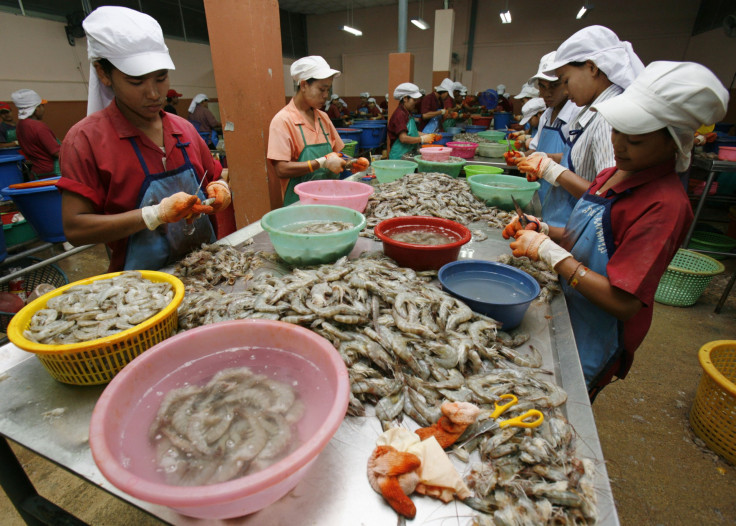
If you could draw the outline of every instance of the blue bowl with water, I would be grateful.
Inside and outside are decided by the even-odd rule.
[[[491,261],[475,260],[459,260],[445,265],[439,270],[438,278],[444,290],[465,303],[474,311],[491,317],[501,323],[504,330],[515,328],[520,324],[530,304],[540,294],[540,287],[536,280],[525,272],[511,266]]]

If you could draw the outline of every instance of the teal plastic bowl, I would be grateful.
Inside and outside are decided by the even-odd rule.
[[[482,165],[465,165],[463,169],[467,177],[479,174],[502,174],[504,171],[504,169],[499,167],[494,166]]]
[[[304,266],[331,263],[350,253],[356,243],[359,233],[366,227],[366,220],[362,213],[346,207],[327,205],[293,205],[268,212],[261,220],[261,226],[266,231],[277,254],[287,263],[294,266]],[[342,231],[323,234],[313,234],[297,233],[293,231],[312,223],[334,221],[351,223],[353,227]]]
[[[418,165],[416,162],[403,160],[379,160],[372,163],[376,178],[379,183],[387,183],[397,180],[410,173],[414,173]]]
[[[514,206],[510,196],[513,196],[521,207],[523,208],[529,204],[540,185],[538,182],[529,182],[523,177],[498,174],[477,174],[467,178],[472,193],[481,199],[485,201],[487,205],[497,207],[509,211],[513,210]]]
[[[478,132],[478,136],[487,139],[491,141],[499,141],[504,140],[506,136],[506,132],[502,131],[490,130],[482,131]]]
[[[437,172],[444,173],[452,177],[457,178],[466,162],[466,160],[459,157],[452,156],[448,159],[453,162],[436,162],[423,160],[421,154],[413,157],[418,165],[419,172]]]

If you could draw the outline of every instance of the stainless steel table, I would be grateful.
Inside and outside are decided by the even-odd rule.
[[[242,518],[225,521],[203,521],[182,516],[168,508],[147,503],[123,493],[107,482],[94,464],[88,444],[88,427],[94,405],[104,387],[76,387],[62,384],[52,379],[34,356],[8,344],[0,348],[0,433],[116,496],[162,520],[174,524],[268,525],[283,524],[306,525],[337,525],[356,524],[381,526],[396,523],[396,515],[380,496],[370,488],[366,475],[366,461],[382,428],[375,417],[346,417],[338,431],[305,477],[290,494],[260,512]],[[553,371],[556,380],[569,394],[564,410],[577,433],[577,456],[592,459],[597,467],[595,484],[598,501],[599,524],[618,525],[618,520],[590,405],[588,399],[564,299],[559,295],[549,304],[532,304],[520,328],[532,334],[529,342],[544,354],[544,368]],[[431,498],[413,495],[418,514],[411,524],[465,524],[474,511],[457,501],[447,504]],[[463,249],[460,257],[466,259],[494,259],[498,254],[508,251],[508,242],[501,239],[500,231],[487,229],[490,238],[480,243],[471,241]],[[253,237],[255,248],[271,248],[268,238],[258,225],[251,225],[224,238],[221,242],[237,245]],[[350,256],[356,256],[365,250],[374,250],[381,245],[361,237]],[[453,459],[461,473],[465,473],[469,466]],[[486,227],[474,223],[473,229]]]

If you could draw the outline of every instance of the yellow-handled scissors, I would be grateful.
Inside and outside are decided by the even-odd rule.
[[[499,400],[509,400],[504,404],[494,403],[495,409],[489,416],[487,420],[481,423],[477,426],[472,426],[468,428],[470,432],[468,436],[461,436],[459,440],[461,446],[472,440],[480,435],[502,428],[509,427],[534,428],[538,427],[543,423],[544,417],[543,413],[535,409],[531,409],[518,416],[497,422],[497,418],[510,408],[518,403],[518,398],[512,394],[504,394],[499,396]]]

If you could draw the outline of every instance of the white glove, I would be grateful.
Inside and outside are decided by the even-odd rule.
[[[518,162],[517,166],[521,172],[525,173],[528,181],[535,181],[541,178],[554,186],[558,186],[557,179],[567,168],[555,162],[543,152],[536,152],[530,156],[524,158]]]
[[[337,174],[341,173],[345,166],[346,162],[339,154],[335,152],[331,152],[331,153],[317,159],[316,160],[320,168],[327,168],[331,172]]]
[[[552,269],[554,269],[558,263],[567,258],[572,256],[572,254],[550,239],[546,239],[538,246],[538,251],[539,259],[543,261]]]

